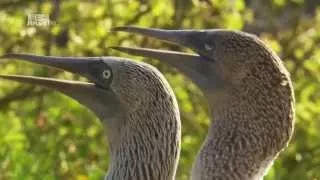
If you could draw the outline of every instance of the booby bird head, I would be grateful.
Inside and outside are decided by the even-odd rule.
[[[19,59],[35,63],[57,68],[81,75],[87,78],[90,82],[71,81],[40,77],[13,75],[0,75],[0,78],[47,87],[61,92],[86,106],[98,116],[107,130],[107,135],[111,152],[111,159],[108,176],[112,179],[131,179],[130,177],[141,179],[149,177],[153,180],[152,176],[169,178],[174,177],[179,156],[180,146],[180,120],[178,106],[174,95],[169,85],[161,73],[155,68],[144,63],[135,62],[130,60],[116,57],[65,57],[39,56],[27,54],[8,54],[1,57]],[[149,172],[155,168],[153,172]]]
[[[8,54],[1,57],[4,58],[12,58],[31,62],[68,71],[86,77],[90,82],[70,81],[48,78],[27,76],[15,75],[0,75],[1,78],[43,86],[57,90],[75,99],[89,108],[98,115],[105,115],[108,113],[114,114],[125,110],[122,109],[130,110],[134,109],[133,107],[139,106],[139,104],[148,91],[146,88],[145,83],[139,79],[139,74],[143,79],[144,73],[150,76],[150,81],[153,81],[158,78],[153,74],[154,68],[145,64],[137,63],[122,58],[114,57],[66,57],[40,56],[28,54]],[[138,72],[143,70],[143,73]],[[138,78],[132,78],[136,76]]]
[[[123,27],[116,27],[112,31],[119,31],[130,32],[148,36],[187,47],[198,53],[196,54],[189,54],[172,51],[165,51],[142,48],[116,47],[110,47],[131,54],[155,58],[172,65],[185,74],[206,93],[212,93],[212,91],[222,88],[225,90],[229,87],[235,87],[241,83],[245,76],[249,76],[253,73],[273,73],[278,68],[287,75],[286,71],[282,65],[277,63],[278,57],[255,36],[244,32],[220,29],[204,30],[168,30],[148,28],[132,27],[127,26]],[[266,68],[262,72],[259,65],[263,66],[265,64],[270,64],[270,68]]]
[[[119,47],[110,47],[131,54],[158,59],[175,67],[189,78],[202,89],[207,100],[213,120],[206,139],[193,166],[192,179],[261,179],[279,153],[287,144],[292,134],[294,118],[294,103],[293,90],[290,78],[279,57],[261,41],[255,36],[247,33],[220,29],[210,30],[169,30],[133,27],[117,27],[112,31],[122,31],[135,33],[182,45],[194,51],[198,54],[189,54],[171,51],[165,51],[152,49]]]

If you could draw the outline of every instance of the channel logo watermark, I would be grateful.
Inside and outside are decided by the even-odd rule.
[[[32,14],[28,14],[27,25],[28,26],[48,26],[56,24],[56,22],[55,21],[51,21],[49,15],[45,14],[39,14],[36,13]]]

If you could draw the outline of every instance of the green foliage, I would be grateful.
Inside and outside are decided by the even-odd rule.
[[[222,28],[237,29],[255,33],[280,55],[291,73],[294,83],[296,98],[296,126],[294,136],[286,151],[282,152],[265,179],[269,180],[288,179],[320,179],[320,75],[320,9],[315,1],[288,0],[258,1],[240,0],[236,1],[222,0],[158,0],[148,1],[144,0],[70,1],[16,1],[0,1],[0,54],[11,52],[26,52],[44,55],[71,56],[128,56],[106,48],[113,45],[133,46],[180,50],[178,47],[137,35],[109,32],[112,27],[124,25],[164,28]],[[108,147],[101,124],[93,114],[73,100],[58,93],[45,89],[0,80],[0,179],[101,179],[108,168]],[[177,179],[182,180],[188,179],[194,158],[206,134],[209,123],[207,104],[198,88],[175,70],[155,60],[132,57],[132,58],[145,61],[159,68],[165,74],[173,88],[179,101],[183,127],[182,150]],[[52,77],[67,79],[79,79],[79,77],[41,66],[14,61],[0,60],[1,74],[21,74]],[[50,14],[51,26],[27,26],[27,16],[32,13]]]

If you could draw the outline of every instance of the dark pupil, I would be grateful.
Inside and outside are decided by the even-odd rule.
[[[110,71],[108,70],[104,70],[103,73],[104,78],[109,78],[110,76]]]

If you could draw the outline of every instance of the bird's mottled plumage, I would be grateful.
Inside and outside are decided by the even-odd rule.
[[[180,44],[192,49],[200,55],[183,54],[171,51],[162,51],[150,49],[115,47],[115,49],[138,55],[146,56],[158,59],[172,65],[181,71],[203,90],[209,105],[212,118],[207,137],[200,150],[193,166],[192,175],[192,180],[261,180],[278,155],[287,145],[293,132],[294,116],[294,96],[291,81],[288,73],[278,56],[260,40],[256,36],[242,32],[219,29],[215,30],[168,30],[131,27],[120,27],[113,30],[132,32],[153,37]]]
[[[107,137],[114,137],[110,142],[112,158],[108,174],[107,179],[121,179],[140,180],[144,179],[165,180],[169,180],[174,179],[180,150],[180,117],[176,100],[174,95],[168,83],[159,71],[150,65],[128,61],[124,61],[116,68],[112,68],[115,70],[114,77],[114,81],[119,83],[112,83],[111,87],[122,103],[122,107],[126,109],[123,115],[122,123],[115,123],[120,127],[114,127],[108,131]]]
[[[105,128],[110,149],[110,160],[108,173],[104,179],[109,180],[174,180],[180,152],[181,129],[179,109],[174,95],[171,88],[161,73],[155,68],[147,64],[114,57],[93,57],[87,58],[65,57],[53,57],[39,56],[24,54],[10,54],[3,57],[6,58],[16,58],[53,67],[59,68],[79,74],[88,78],[92,83],[59,80],[55,79],[28,76],[0,75],[1,78],[45,86],[59,91],[73,98],[86,106],[99,117]]]
[[[222,31],[218,38],[214,38],[214,44],[210,45],[215,47],[211,52],[207,52],[213,59],[221,78],[224,83],[220,89],[206,93],[209,98],[209,104],[213,121],[206,140],[194,165],[193,172],[193,179],[213,179],[236,180],[254,180],[263,177],[271,163],[278,155],[281,150],[286,147],[292,133],[293,128],[294,108],[293,110],[294,100],[292,86],[289,76],[280,59],[256,37],[243,33],[228,31]]]

